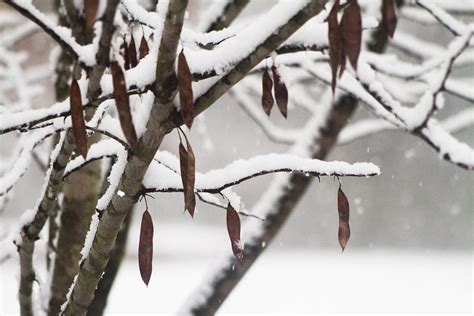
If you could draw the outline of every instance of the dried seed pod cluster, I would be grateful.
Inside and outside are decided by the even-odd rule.
[[[273,81],[271,78],[267,68],[263,73],[262,80],[262,96],[261,101],[264,112],[269,116],[276,99],[276,103],[280,112],[284,118],[287,118],[288,108],[288,90],[277,67],[274,65],[272,65],[271,70]],[[274,93],[274,98],[273,96],[272,89]]]
[[[361,49],[362,37],[362,25],[361,10],[357,0],[350,0],[346,9],[345,7],[340,23],[338,20],[338,14],[341,9],[340,0],[335,0],[332,8],[326,20],[328,24],[328,36],[330,63],[332,75],[332,79],[331,86],[334,93],[337,81],[337,73],[341,77],[345,69],[346,57],[351,64],[352,68],[356,70]],[[397,20],[395,6],[393,0],[383,0],[381,9],[382,13],[382,25],[391,38],[395,31]]]

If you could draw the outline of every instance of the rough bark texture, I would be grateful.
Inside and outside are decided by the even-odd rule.
[[[129,159],[119,185],[118,189],[125,193],[121,196],[115,195],[104,213],[97,230],[90,253],[82,266],[73,291],[71,299],[66,309],[66,315],[84,315],[93,298],[93,293],[104,270],[111,253],[114,243],[121,225],[128,211],[135,202],[141,190],[141,183],[148,167],[161,143],[164,136],[176,126],[170,118],[174,112],[173,100],[176,93],[176,76],[174,72],[174,61],[176,57],[176,51],[187,1],[171,1],[168,10],[158,56],[156,75],[155,93],[156,97],[154,106],[151,112],[146,131],[139,143],[136,153]],[[309,19],[321,10],[325,1],[313,1],[304,7],[286,24],[278,30],[279,35],[272,34],[259,48],[235,67],[223,80],[221,84],[215,85],[210,93],[205,94],[205,107],[207,107],[225,93],[249,71]]]
[[[50,300],[48,306],[48,315],[52,316],[60,314],[61,306],[66,302],[68,292],[73,283],[74,277],[79,271],[79,264],[81,257],[81,251],[94,213],[100,187],[101,173],[101,161],[96,161],[89,164],[67,177],[63,188],[64,198],[60,221],[61,225],[59,231],[57,240],[55,261],[53,265]],[[97,54],[98,64],[91,72],[87,95],[93,100],[100,94],[100,87],[98,83],[108,62],[108,56],[110,48],[105,45],[111,41],[115,27],[113,22],[118,2],[118,0],[109,1],[103,20],[104,30],[99,41],[102,45]],[[69,20],[69,23],[72,27],[73,34],[79,43],[86,44],[90,42],[93,34],[85,29],[84,17],[76,10],[73,1],[65,0],[65,5]],[[100,140],[100,134],[95,133],[87,140],[91,144]],[[94,109],[90,108],[86,110],[85,120],[90,119],[94,113]],[[107,55],[104,61],[103,55]]]
[[[156,82],[155,89],[156,99],[147,124],[147,131],[140,140],[135,154],[131,156],[127,164],[118,189],[125,193],[123,196],[115,195],[107,208],[104,212],[100,222],[89,254],[81,268],[69,302],[64,315],[85,315],[94,297],[94,292],[110,257],[114,244],[123,221],[129,211],[135,203],[141,188],[141,184],[147,169],[167,132],[164,128],[165,122],[170,116],[176,91],[175,57],[187,4],[187,0],[177,0],[170,2],[166,18],[158,56]]]
[[[87,316],[100,316],[104,314],[107,303],[108,297],[124,257],[128,234],[130,230],[133,214],[133,212],[129,211],[122,225],[122,227],[117,236],[113,250],[105,270],[104,274],[100,280],[96,290],[95,291],[95,296],[87,312]]]
[[[131,225],[132,211],[128,211],[128,215],[125,219],[119,232],[110,258],[107,264],[103,275],[95,291],[95,295],[87,313],[88,316],[99,316],[104,314],[108,299],[111,290],[125,254],[125,249]],[[245,7],[248,4],[249,0],[231,0],[231,2],[227,5],[219,18],[207,29],[209,31],[222,29],[230,25]],[[155,10],[157,2],[151,4],[150,9]]]
[[[32,286],[35,275],[32,263],[32,257],[34,250],[34,244],[56,204],[58,195],[61,190],[64,170],[70,158],[74,148],[74,140],[71,131],[68,131],[57,158],[53,163],[51,172],[45,192],[34,217],[31,223],[27,224],[22,230],[22,240],[19,246],[20,265],[21,269],[19,295],[20,307],[22,315],[32,315]],[[110,49],[110,45],[114,29],[113,21],[119,0],[110,0],[106,9],[104,17],[103,29],[100,40],[99,50],[97,55],[98,65],[93,68],[89,76],[90,80],[88,90],[88,95],[91,100],[95,100],[100,95],[100,79],[108,63]],[[28,17],[28,13],[23,10],[16,7],[14,3],[8,2],[6,3],[14,7],[21,13]],[[85,115],[92,116],[91,111]]]
[[[32,263],[33,258],[34,246],[35,241],[39,238],[39,234],[43,228],[52,210],[57,202],[57,198],[62,186],[62,180],[65,168],[70,158],[74,146],[74,142],[72,132],[67,132],[66,137],[63,143],[60,151],[52,166],[51,172],[46,189],[32,222],[22,228],[22,241],[18,248],[20,259],[20,279],[19,296],[21,315],[33,315],[32,306],[32,286],[35,278],[35,274]]]
[[[56,247],[56,254],[53,274],[51,286],[51,294],[48,311],[48,315],[58,315],[61,309],[62,304],[66,301],[68,291],[73,282],[75,276],[79,270],[79,264],[81,257],[80,251],[83,247],[86,235],[89,229],[92,216],[95,212],[95,206],[97,201],[100,184],[101,161],[96,161],[88,164],[66,178],[63,188],[64,197],[60,223],[59,235]],[[94,134],[90,139],[92,143],[98,138],[99,134]]]
[[[61,52],[56,63],[55,72],[56,76],[55,81],[55,91],[56,101],[59,102],[63,101],[69,97],[70,81],[72,74],[72,66],[74,62],[74,58],[65,50],[61,48]],[[55,252],[55,245],[54,245],[59,227],[57,220],[60,209],[59,203],[56,203],[50,212],[48,230],[48,239],[47,262],[47,269],[51,269],[51,263],[52,253]],[[68,24],[67,18],[64,11],[60,10],[61,0],[54,0],[54,6],[59,18],[59,24],[66,27]],[[55,146],[59,140],[59,136],[55,136],[53,143]]]

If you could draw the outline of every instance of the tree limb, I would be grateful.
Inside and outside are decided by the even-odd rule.
[[[325,0],[315,0],[309,2],[296,12],[286,23],[275,30],[258,45],[253,52],[241,60],[229,71],[195,100],[195,114],[196,116],[206,109],[238,82],[262,60],[268,56],[284,42],[288,38],[310,19],[320,12],[324,8]],[[179,113],[175,112],[173,116],[173,123],[168,127],[170,131],[175,126],[179,126],[183,124],[182,119]]]
[[[217,271],[213,271],[207,283],[196,293],[190,299],[189,304],[182,309],[183,314],[202,315],[214,315],[223,302],[264,250],[263,244],[268,245],[274,238],[292,212],[298,202],[308,188],[312,178],[299,173],[290,173],[277,178],[263,195],[261,201],[265,201],[258,210],[253,209],[252,213],[263,216],[266,221],[249,225],[259,225],[258,233],[243,234],[243,238],[246,242],[242,264],[238,264],[233,256],[227,256],[223,264]],[[316,159],[324,159],[336,141],[339,132],[354,111],[357,100],[351,97],[344,97],[333,106],[324,123],[320,128],[323,134],[319,135],[317,126],[312,126],[314,135],[311,143],[316,149],[311,156]],[[302,137],[300,141],[308,141]],[[245,226],[243,231],[247,231]]]
[[[216,271],[212,271],[208,278],[209,282],[192,294],[187,305],[183,307],[182,312],[194,315],[213,315],[263,252],[268,244],[272,242],[284,224],[311,183],[311,178],[296,174],[288,174],[277,178],[262,197],[256,208],[266,215],[265,220],[256,230],[250,227],[250,239],[245,236],[244,239],[248,241],[244,249],[244,259],[240,265],[233,256],[226,256],[221,267]],[[318,159],[325,159],[336,143],[339,133],[346,124],[357,106],[358,100],[350,95],[346,95],[338,99],[322,121],[323,127],[316,124],[308,126],[312,129],[312,147],[307,149],[306,154]],[[379,52],[384,51],[389,36],[381,27],[373,33],[372,42],[380,42],[376,45],[372,45],[372,49]],[[306,142],[302,137],[299,141]],[[401,5],[403,0],[396,4]]]
[[[47,17],[36,9],[31,3],[19,2],[15,0],[4,0],[4,2],[12,7],[24,16],[35,23],[40,27],[68,52],[82,63],[84,67],[89,67],[94,65],[94,61],[81,58],[87,55],[83,53],[90,48],[82,46],[66,35],[62,33],[63,29],[59,31],[58,27],[51,22]]]
[[[140,139],[136,153],[130,157],[120,181],[119,188],[124,194],[114,196],[111,202],[105,210],[99,223],[90,251],[81,268],[65,311],[65,315],[85,315],[94,297],[94,291],[110,257],[114,243],[123,221],[136,200],[136,195],[141,188],[141,182],[147,169],[165,134],[162,124],[173,107],[172,101],[176,93],[175,58],[187,4],[186,0],[170,1],[161,38],[156,70],[155,103],[152,109],[145,134]]]

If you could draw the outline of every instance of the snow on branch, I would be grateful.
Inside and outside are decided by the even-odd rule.
[[[435,119],[431,118],[434,98],[427,94],[422,97],[419,104],[413,108],[404,107],[388,93],[380,82],[376,80],[375,74],[368,64],[362,61],[362,57],[359,61],[359,81],[348,73],[344,75],[339,83],[338,87],[343,90],[353,95],[365,103],[372,112],[378,116],[394,125],[407,131],[421,138],[438,152],[439,152],[442,158],[465,169],[474,169],[474,150],[464,143],[460,142],[439,126]],[[314,76],[329,84],[331,79],[329,67],[319,67],[309,61],[304,64],[305,69]],[[423,123],[421,128],[413,122],[419,122]],[[426,123],[422,122],[426,119]],[[429,91],[426,93],[433,93]]]
[[[115,157],[125,149],[117,142],[112,139],[105,139],[91,145],[88,151],[87,157],[85,159],[80,155],[70,161],[66,167],[63,178],[65,178],[75,171],[79,169],[85,165],[93,161],[108,157]]]
[[[464,34],[470,29],[459,20],[454,18],[454,17],[431,1],[421,0],[416,0],[416,4],[428,11],[430,14],[452,33],[457,36]]]
[[[82,46],[75,41],[71,34],[71,30],[57,25],[53,22],[44,14],[37,9],[30,1],[14,0],[4,0],[4,2],[12,7],[21,14],[35,23],[39,26],[59,44],[81,62],[86,66],[90,67],[95,65],[95,49],[92,45]]]
[[[38,27],[34,22],[29,21],[29,22],[21,24],[15,27],[8,30],[8,32],[3,32],[0,36],[0,46],[7,48],[9,48],[21,40],[22,40],[33,34],[40,29]],[[1,16],[0,19],[1,21]]]
[[[0,117],[0,135],[15,131],[25,132],[36,128],[41,124],[55,119],[64,117],[65,118],[70,116],[70,102],[68,97],[66,100],[55,104],[47,108],[34,109],[9,113],[10,112],[3,113]],[[82,107],[85,109],[92,107],[110,106],[114,94],[111,92],[99,98],[93,102],[85,102]],[[147,90],[140,91],[136,90],[129,91],[129,95],[145,93]]]
[[[218,45],[212,50],[202,50],[194,51],[187,56],[190,69],[194,73],[203,74],[214,72],[218,75],[224,74],[230,70],[254,51],[268,38],[282,27],[300,11],[307,6],[310,1],[304,0],[302,1],[294,1],[290,2],[284,1],[278,3],[274,6],[265,14],[255,20],[234,36]],[[327,13],[324,11],[316,18],[320,21],[324,20]]]
[[[55,135],[59,131],[63,130],[63,128],[59,128],[49,127],[50,128],[45,128],[38,131],[29,136],[25,141],[23,145],[20,153],[8,170],[7,173],[0,177],[0,197],[8,193],[26,172],[30,167],[34,149],[37,146],[50,136]]]
[[[71,126],[71,120],[64,120],[66,121],[59,120],[53,124],[41,128],[36,131],[27,137],[17,158],[16,158],[6,174],[0,177],[0,197],[9,192],[31,166],[31,162],[33,155],[34,149],[47,138],[60,132],[68,130]],[[88,129],[104,134],[112,138],[115,144],[123,144],[123,141],[116,137],[110,132],[101,130],[94,127],[98,124],[110,103],[106,102],[101,104],[96,112],[89,122],[89,125]]]
[[[405,80],[424,80],[423,78],[428,76],[432,72],[446,63],[446,58],[443,56],[436,57],[429,59],[421,64],[415,64],[403,61],[394,56],[383,56],[367,52],[365,55],[367,61],[378,73]],[[470,88],[469,84],[459,79],[447,78],[445,81],[444,87],[445,91],[464,99],[470,102],[474,102],[474,92]],[[452,61],[454,63],[463,56],[470,54],[465,51],[466,52]]]
[[[338,145],[345,145],[365,137],[378,134],[380,132],[401,130],[382,119],[363,119],[349,125],[344,128],[339,135],[338,140]],[[474,125],[474,109],[466,109],[450,116],[441,122],[439,124],[442,129],[449,133],[456,133]]]
[[[436,0],[430,0],[429,2],[434,4],[440,8],[454,15],[469,15],[474,14],[474,7],[470,1],[456,1]],[[418,3],[411,1],[410,1],[406,4],[411,5],[415,5]]]
[[[225,189],[241,183],[250,179],[272,173],[287,172],[297,172],[315,176],[330,176],[343,177],[347,176],[362,177],[366,177],[375,176],[380,174],[380,169],[375,165],[371,163],[358,163],[350,164],[346,162],[335,161],[330,162],[313,159],[302,158],[294,155],[286,154],[270,154],[268,155],[256,156],[246,160],[238,160],[221,169],[212,170],[203,174],[197,172],[195,187],[196,192],[218,193]],[[157,163],[152,163],[145,177],[143,184],[145,188],[144,192],[181,192],[183,189],[180,177],[165,167]]]
[[[113,198],[114,194],[122,194],[121,191],[117,192],[117,189],[120,182],[121,177],[125,169],[127,161],[127,150],[117,148],[116,153],[117,157],[116,160],[111,168],[109,176],[107,177],[107,181],[110,183],[105,192],[100,198],[97,203],[96,209],[100,211],[105,210]]]
[[[199,192],[195,192],[196,196],[204,203],[226,210],[227,208],[227,203],[230,203],[238,212],[240,214],[244,216],[258,218],[256,219],[261,219],[260,217],[247,213],[241,209],[241,197],[239,196],[229,187],[224,190],[215,193]],[[176,175],[180,177],[179,169],[180,171],[180,163],[177,157],[170,153],[166,151],[158,151],[153,161],[167,169]],[[218,194],[228,202],[226,203],[222,203],[214,194]]]
[[[253,37],[255,32],[253,27],[262,27],[258,22],[253,22],[247,27],[234,34],[229,34],[227,28],[221,31],[202,34],[195,34],[193,40],[190,33],[188,41],[192,41],[200,43],[205,43],[206,37],[211,38],[206,41],[218,42],[220,39],[222,42],[211,50],[195,50],[191,51],[188,58],[190,61],[190,68],[193,75],[193,80],[200,80],[215,76],[222,75],[239,62],[242,54],[237,48],[237,45],[242,45],[242,41],[246,38]],[[327,11],[323,10],[322,12],[307,22],[282,44],[275,51],[279,54],[285,54],[303,51],[322,51],[328,49],[327,28],[327,23],[324,21],[327,16]],[[368,17],[363,19],[363,30],[375,28],[378,24],[374,17]],[[209,60],[208,65],[203,67],[203,60]],[[249,50],[251,46],[245,49],[245,51]],[[313,32],[316,28],[319,32]]]
[[[390,43],[393,47],[414,58],[420,60],[428,59],[434,57],[444,54],[445,48],[435,43],[427,41],[422,38],[417,37],[413,35],[406,33],[401,30],[398,30],[393,39]],[[472,49],[469,49],[470,54],[465,54],[456,60],[454,65],[457,67],[468,65],[472,65],[474,62],[474,57],[472,53]]]
[[[472,31],[465,34],[455,39],[450,45],[440,69],[426,75],[426,80],[429,88],[421,98],[419,102],[415,107],[411,108],[403,106],[388,93],[380,82],[376,78],[375,71],[365,62],[361,60],[359,70],[357,74],[357,78],[362,86],[373,96],[380,101],[379,103],[388,111],[393,114],[402,125],[411,132],[425,125],[427,121],[432,115],[436,109],[436,98],[443,88],[444,84],[450,73],[453,62],[462,52],[466,47],[472,36]]]

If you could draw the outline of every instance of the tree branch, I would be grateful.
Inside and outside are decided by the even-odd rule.
[[[21,242],[17,242],[20,259],[20,282],[19,295],[21,315],[33,315],[32,304],[32,284],[35,278],[35,274],[32,263],[35,241],[39,238],[39,234],[48,219],[49,212],[53,207],[55,203],[62,184],[62,178],[66,164],[70,157],[71,151],[62,148],[68,148],[67,144],[68,140],[63,137],[54,150],[51,159],[51,163],[48,176],[46,178],[47,184],[39,201],[31,221],[26,223],[22,228],[21,233]]]
[[[311,178],[295,173],[278,176],[254,208],[254,212],[266,218],[264,223],[250,223],[245,227],[243,240],[247,241],[244,251],[243,262],[239,265],[233,256],[226,256],[221,267],[216,271],[211,272],[207,282],[191,296],[187,305],[183,307],[182,311],[187,314],[198,315],[213,315],[267,247],[274,239],[311,183]],[[329,111],[323,111],[320,115],[324,117],[318,120],[314,119],[307,124],[307,134],[301,137],[298,143],[294,145],[293,150],[305,156],[310,156],[316,159],[325,159],[335,144],[340,132],[352,115],[358,103],[358,99],[348,95],[339,98]],[[371,49],[380,52],[384,50],[388,39],[388,34],[381,28],[374,32],[371,41],[372,45],[380,41],[380,44],[373,45]],[[398,1],[399,6],[403,3]],[[301,144],[304,149],[299,146]]]
[[[225,93],[235,84],[239,81],[261,61],[268,56],[284,42],[288,38],[310,19],[322,10],[326,1],[322,0],[316,0],[308,2],[298,10],[290,17],[287,22],[268,33],[249,55],[240,60],[233,68],[220,78],[220,80],[213,84],[202,94],[195,99],[195,114],[196,116],[206,109]],[[183,124],[181,117],[176,111],[173,119],[174,123],[169,126],[170,131],[175,126],[179,126]],[[228,40],[228,42],[233,41],[238,42],[242,39],[237,36]],[[271,18],[270,14],[267,18]]]
[[[253,208],[252,213],[264,218],[265,222],[247,222],[243,229],[242,239],[246,241],[242,264],[237,263],[235,258],[231,256],[226,256],[221,267],[216,271],[212,271],[210,276],[198,292],[193,294],[188,303],[180,312],[184,314],[201,315],[214,315],[230,293],[276,235],[294,209],[297,203],[308,188],[312,178],[299,173],[279,175],[263,195],[259,203]],[[309,155],[316,159],[324,159],[336,141],[338,133],[345,124],[355,108],[357,100],[351,97],[344,97],[337,102],[328,113],[324,114],[327,119],[321,120],[311,119],[306,128],[307,134],[301,137],[292,150],[301,151],[305,156]],[[307,145],[304,150],[300,149],[303,143]],[[311,147],[315,148],[315,152],[311,152]],[[268,245],[262,248],[262,244]]]
[[[20,2],[16,0],[4,0],[4,2],[12,7],[24,16],[38,25],[60,45],[77,59],[85,68],[93,66],[95,64],[95,60],[86,59],[89,54],[88,50],[92,47],[81,46],[71,37],[65,32],[67,29],[59,27],[49,20],[44,14],[39,11],[30,3],[24,2],[25,1]]]
[[[264,175],[283,172],[290,173],[298,173],[317,177],[324,176],[347,177],[347,176],[358,177],[369,177],[378,175],[380,172],[378,167],[370,163],[359,163],[351,164],[339,161],[333,162],[329,162],[313,159],[309,159],[301,158],[295,155],[281,154],[270,154],[268,155],[258,156],[245,160],[239,160],[232,163],[221,169],[216,169],[203,174],[198,173],[196,177],[195,192],[201,192],[212,193],[216,194],[228,188],[239,184],[245,181]],[[163,192],[182,192],[183,188],[178,175],[168,172],[167,168],[163,167],[159,164],[158,168],[150,168],[144,181],[144,189],[142,193]],[[166,179],[163,184],[163,179]]]
[[[187,4],[186,0],[169,1],[169,3],[159,49],[157,62],[155,91],[156,99],[149,118],[146,131],[139,141],[138,148],[135,154],[131,156],[126,166],[118,187],[124,194],[114,195],[104,212],[98,226],[90,251],[81,268],[65,311],[65,315],[85,315],[94,297],[94,291],[110,257],[114,243],[123,221],[136,200],[136,195],[141,188],[141,183],[145,173],[165,134],[165,131],[162,126],[173,106],[172,102],[176,92],[175,58]]]

